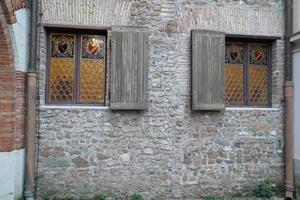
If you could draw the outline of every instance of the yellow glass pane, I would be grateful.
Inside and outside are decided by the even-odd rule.
[[[256,65],[249,65],[249,104],[263,105],[267,105],[268,103],[268,66]]]
[[[243,96],[243,65],[241,64],[226,64],[225,67],[225,102],[228,104],[242,104],[244,103]]]
[[[73,59],[63,58],[51,58],[50,61],[50,70],[49,91],[49,101],[52,102],[72,102],[74,97],[73,98],[74,69],[74,64],[75,64]]]
[[[86,59],[80,61],[80,102],[85,103],[103,103],[105,99],[105,62],[104,60],[96,59]]]

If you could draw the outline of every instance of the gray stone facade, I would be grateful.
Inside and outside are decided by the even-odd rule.
[[[272,108],[231,108],[221,112],[191,112],[191,29],[200,29],[219,30],[231,34],[258,35],[277,37],[282,37],[284,29],[283,1],[277,0],[266,0],[262,1],[250,0],[241,1],[235,0],[220,1],[202,0],[113,0],[109,1],[101,0],[40,0],[41,24],[57,24],[108,27],[115,25],[141,25],[150,27],[149,78],[149,110],[141,112],[134,111],[118,112],[109,110],[109,102],[104,107],[56,106],[45,105],[46,57],[47,51],[45,29],[41,26],[39,30],[39,97],[38,128],[39,138],[38,175],[39,194],[46,190],[52,190],[64,195],[66,191],[78,196],[84,193],[97,193],[121,196],[139,193],[146,199],[196,199],[206,195],[232,195],[248,189],[257,182],[271,176],[275,176],[280,183],[283,178],[283,107],[282,102],[284,54],[284,44],[282,40],[274,41],[272,47]],[[110,31],[107,38],[110,45]]]
[[[295,186],[296,196],[296,200],[300,200],[300,160],[296,159],[294,159],[294,165],[295,181]]]

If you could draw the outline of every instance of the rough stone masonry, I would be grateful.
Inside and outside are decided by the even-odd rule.
[[[136,193],[142,194],[145,199],[196,199],[206,195],[232,195],[247,189],[257,182],[271,176],[276,178],[279,183],[283,183],[283,143],[283,115],[282,94],[284,71],[284,42],[279,39],[272,43],[272,107],[263,109],[247,108],[231,108],[221,112],[191,112],[191,29],[219,30],[229,34],[257,35],[279,37],[283,36],[284,29],[283,0],[109,0],[40,0],[40,22],[50,24],[95,26],[108,27],[114,25],[139,25],[148,26],[150,30],[149,73],[149,110],[141,112],[133,111],[113,112],[107,107],[53,106],[45,105],[46,59],[47,50],[45,29],[41,26],[39,30],[39,89],[38,128],[39,140],[38,171],[39,195],[48,190],[54,191],[63,196],[69,193],[78,197],[84,194],[102,194],[124,196]],[[111,35],[108,31],[108,45]]]

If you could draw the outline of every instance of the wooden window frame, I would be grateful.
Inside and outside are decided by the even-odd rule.
[[[108,39],[107,34],[107,30],[95,30],[93,29],[87,30],[72,28],[54,28],[48,27],[46,35],[46,41],[47,46],[46,51],[47,56],[46,67],[46,76],[45,103],[49,105],[64,105],[68,106],[68,105],[72,106],[76,105],[77,106],[105,106],[107,103],[107,75],[108,77],[107,68],[107,43]],[[74,35],[75,39],[74,46],[74,62],[75,60],[74,69],[75,67],[74,74],[74,81],[73,98],[73,102],[51,102],[49,99],[50,66],[51,50],[51,43],[50,39],[51,34],[69,34]],[[105,68],[104,89],[104,101],[100,103],[98,102],[85,102],[87,103],[80,102],[80,74],[80,64],[81,42],[81,35],[96,35],[103,36],[104,39],[105,49],[104,59],[105,63],[104,70]]]
[[[264,108],[268,108],[272,107],[272,46],[271,42],[273,41],[271,37],[270,39],[264,38],[255,38],[257,37],[252,38],[238,37],[239,38],[231,37],[225,37],[225,44],[232,42],[240,43],[243,44],[244,49],[243,64],[243,99],[244,103],[242,104],[229,104],[225,102],[224,102],[226,107],[253,107]],[[268,50],[267,58],[268,60],[268,65],[267,63],[268,71],[268,103],[265,105],[253,104],[249,104],[249,72],[249,46],[252,44],[257,44],[266,45]],[[223,94],[226,95],[226,93]],[[225,66],[226,68],[226,63]]]

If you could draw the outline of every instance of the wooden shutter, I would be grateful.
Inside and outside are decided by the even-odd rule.
[[[110,108],[114,110],[142,110],[147,109],[148,99],[148,50],[148,28],[144,27],[125,27],[119,26],[117,27],[112,27],[112,57],[111,76]]]
[[[225,58],[224,60],[225,52],[225,38],[224,33],[220,32],[203,30],[192,30],[192,110],[220,110],[224,109],[224,68]]]

